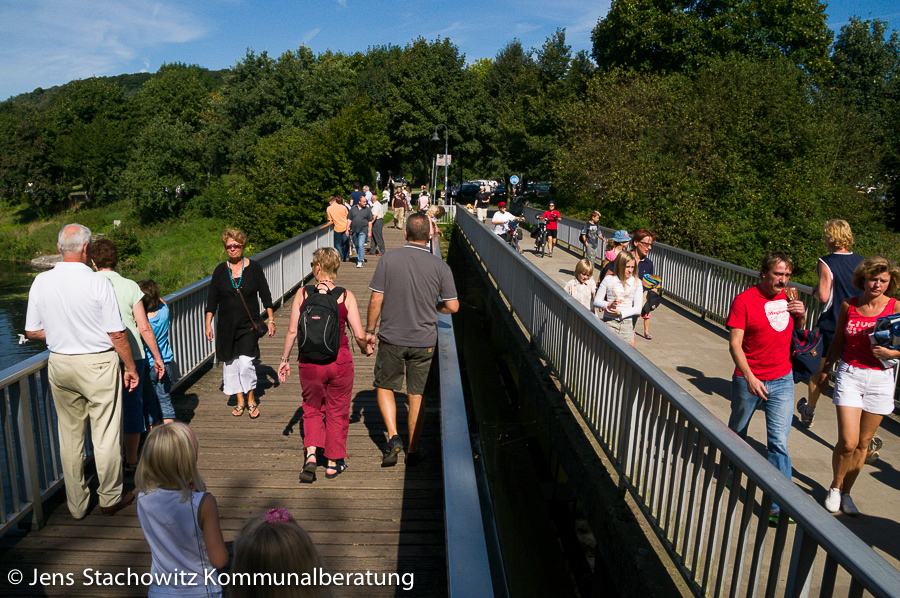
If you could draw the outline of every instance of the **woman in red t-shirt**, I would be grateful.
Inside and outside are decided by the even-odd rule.
[[[870,334],[878,318],[900,312],[900,303],[888,296],[900,288],[900,267],[881,256],[872,256],[858,265],[852,276],[852,285],[863,291],[863,295],[849,299],[842,304],[833,341],[822,367],[813,378],[817,384],[822,383],[836,360],[841,358],[835,383],[833,401],[836,407],[838,426],[838,440],[833,450],[833,478],[825,502],[825,508],[832,513],[842,512],[854,516],[859,513],[850,495],[851,489],[865,461],[868,446],[885,415],[893,412],[894,377],[892,369],[886,369],[881,361],[900,357],[900,352],[871,344]]]

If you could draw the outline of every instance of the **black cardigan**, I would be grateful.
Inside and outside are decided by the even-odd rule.
[[[237,291],[233,287],[226,262],[216,267],[212,275],[206,309],[206,313],[218,314],[215,338],[217,360],[224,362],[230,361],[240,355],[259,357],[257,338],[253,331],[251,322]],[[273,307],[270,290],[261,266],[253,260],[248,260],[248,264],[244,269],[239,289],[251,313],[255,316],[258,305],[257,295],[266,309]]]

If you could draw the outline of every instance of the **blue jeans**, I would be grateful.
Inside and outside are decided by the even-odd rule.
[[[175,413],[170,394],[173,382],[172,367],[172,362],[165,362],[165,374],[162,379],[155,379],[155,372],[150,372],[149,361],[146,370],[146,375],[143,387],[143,409],[148,425],[154,425],[162,423],[164,419],[175,419]]]
[[[349,259],[349,239],[346,234],[346,232],[334,232],[334,246],[338,252],[342,261]]]
[[[357,258],[357,263],[364,263],[365,259],[365,245],[368,235],[368,229],[355,233],[351,233],[354,239],[356,244]]]
[[[127,390],[123,384],[122,393],[123,434],[137,434],[146,431],[143,409],[143,388],[146,378],[146,373],[145,369],[146,359],[136,360],[135,363],[139,379],[137,386],[132,390]]]
[[[732,380],[731,413],[727,426],[737,433],[742,439],[746,439],[747,431],[752,416],[757,409],[763,410],[766,418],[767,452],[768,461],[786,476],[790,480],[793,473],[787,443],[793,417],[794,384],[792,374],[788,373],[785,377],[763,382],[768,393],[768,400],[763,400],[751,394],[743,377],[734,374]],[[773,509],[778,509],[777,505],[773,505]]]

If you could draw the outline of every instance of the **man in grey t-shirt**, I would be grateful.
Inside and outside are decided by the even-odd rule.
[[[406,464],[412,466],[422,461],[423,454],[418,441],[424,422],[422,407],[423,393],[436,343],[438,313],[453,314],[460,308],[450,266],[431,253],[428,244],[431,227],[428,217],[416,212],[406,220],[406,246],[385,253],[378,264],[369,287],[372,293],[368,309],[366,335],[372,349],[379,340],[375,366],[375,385],[379,407],[386,424],[389,440],[384,450],[382,468],[395,465],[403,444],[397,430],[394,392],[401,391],[405,375],[409,407],[408,423],[409,437]],[[381,324],[376,338],[375,327],[380,317]]]

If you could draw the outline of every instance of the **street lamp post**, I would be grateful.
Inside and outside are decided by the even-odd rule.
[[[444,188],[445,194],[444,203],[448,205],[450,198],[450,192],[448,188],[448,144],[449,130],[446,124],[440,122],[435,128],[434,134],[431,141],[439,141],[438,131],[438,127],[444,126],[445,132],[445,143],[444,166],[445,173],[444,180],[445,185]]]

